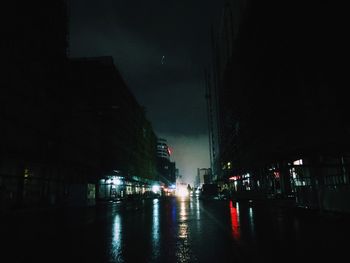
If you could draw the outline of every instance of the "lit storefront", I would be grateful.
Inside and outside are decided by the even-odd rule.
[[[141,196],[145,196],[151,193],[160,195],[161,193],[160,188],[158,192],[155,188],[155,186],[159,186],[159,182],[135,176],[129,177],[120,176],[112,175],[107,175],[102,179],[100,179],[99,183],[98,200],[115,200],[122,199],[128,196],[134,195]]]

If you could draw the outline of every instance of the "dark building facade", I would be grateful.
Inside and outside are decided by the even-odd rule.
[[[1,208],[7,209],[26,206],[69,204],[84,204],[94,201],[98,193],[99,180],[112,173],[116,173],[129,181],[129,193],[133,193],[134,184],[147,187],[156,179],[156,138],[150,122],[146,119],[144,109],[139,105],[119,74],[110,57],[73,59],[68,59],[68,22],[66,1],[46,1],[26,2],[12,1],[4,5],[4,12],[8,15],[2,16],[4,60],[2,59],[0,109],[1,130],[0,135],[0,188]]]
[[[155,166],[156,138],[151,125],[145,116],[144,110],[138,103],[133,95],[127,87],[114,65],[111,57],[100,57],[98,58],[89,58],[75,59],[71,60],[69,72],[71,81],[66,92],[70,95],[67,101],[71,110],[72,121],[69,124],[78,126],[73,130],[77,132],[76,136],[72,138],[72,141],[92,142],[92,153],[97,152],[103,154],[94,156],[93,158],[101,170],[100,174],[106,174],[116,169],[126,176],[137,176],[150,179],[155,179]],[[91,137],[86,139],[81,137],[82,130],[79,130],[80,124],[76,121],[83,121],[87,131],[91,130]]]
[[[338,83],[343,77],[339,59],[343,50],[342,42],[342,26],[338,18],[342,15],[339,7],[320,3],[276,2],[233,1],[227,1],[219,34],[215,36],[214,76],[212,86],[218,102],[217,111],[218,132],[220,153],[217,161],[220,167],[222,179],[230,183],[236,195],[249,191],[278,194],[286,197],[293,195],[298,205],[325,209],[350,211],[350,207],[341,200],[350,198],[348,166],[350,148],[349,131],[350,123],[345,111],[344,86]]]
[[[53,145],[57,142],[56,125],[56,120],[60,110],[60,101],[55,94],[62,88],[64,81],[64,70],[67,59],[68,35],[68,23],[66,1],[38,1],[34,2],[10,1],[2,6],[3,13],[1,17],[2,37],[2,50],[3,54],[1,64],[0,116],[1,120],[0,143],[0,174],[1,196],[4,205],[20,206],[27,202],[46,203],[53,201],[57,192],[65,193],[67,188],[55,189],[64,171],[54,168],[50,158]]]
[[[133,95],[129,90],[114,65],[111,57],[101,57],[97,58],[88,58],[72,59],[68,70],[70,82],[66,94],[71,94],[66,101],[71,111],[71,118],[66,127],[68,138],[64,140],[71,143],[66,146],[71,147],[78,142],[85,154],[81,164],[92,164],[91,169],[95,171],[95,183],[116,174],[129,182],[136,181],[132,178],[140,178],[151,181],[157,180],[156,161],[156,137],[150,123],[146,118],[144,110],[138,103]],[[132,189],[124,190],[122,195],[136,192]],[[72,161],[76,159],[74,152],[70,157]],[[63,152],[72,152],[68,149],[61,150]],[[143,185],[143,193],[148,186]],[[135,187],[131,182],[130,187]]]

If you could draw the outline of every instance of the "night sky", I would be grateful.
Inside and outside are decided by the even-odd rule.
[[[152,123],[157,136],[166,138],[174,153],[172,157],[187,183],[192,183],[197,168],[209,167],[209,156],[207,120],[203,72],[210,59],[210,31],[211,25],[218,25],[225,0],[136,0],[132,1],[120,0],[70,0],[70,57],[103,56],[113,56],[115,64],[129,87],[140,104],[146,108],[147,116]]]

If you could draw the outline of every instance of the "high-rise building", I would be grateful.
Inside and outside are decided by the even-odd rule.
[[[170,158],[172,153],[172,152],[171,148],[167,145],[167,140],[163,138],[158,138],[157,143],[157,160],[158,168],[159,180],[164,183],[164,184],[169,186],[173,184],[175,184],[176,178],[176,166],[175,162],[171,162]]]
[[[3,14],[1,18],[2,46],[3,54],[1,62],[0,83],[0,119],[2,128],[0,133],[0,172],[1,182],[8,190],[4,197],[6,206],[15,205],[19,206],[36,202],[52,203],[58,200],[57,195],[61,196],[63,201],[70,190],[68,184],[61,183],[54,194],[55,185],[58,181],[62,182],[64,177],[68,174],[55,157],[55,147],[60,141],[58,129],[61,114],[65,111],[59,94],[64,86],[65,67],[67,60],[68,34],[68,23],[66,0],[49,1],[39,0],[37,1],[8,1],[2,5]],[[74,176],[70,178],[71,182],[75,180]]]
[[[348,190],[342,193],[330,190],[345,187],[349,182],[350,176],[347,168],[350,162],[350,124],[346,109],[346,99],[344,85],[337,82],[346,78],[340,62],[346,50],[344,35],[345,29],[339,18],[341,9],[338,5],[326,5],[322,4],[275,1],[264,2],[257,1],[227,0],[221,26],[214,38],[214,84],[215,98],[218,103],[217,112],[219,151],[218,157],[222,178],[232,184],[234,189],[281,194],[285,197],[295,195],[298,203],[309,207],[327,209],[350,210],[350,206],[345,207],[342,202],[349,196]]]
[[[166,158],[164,159],[170,160],[171,152],[171,150],[167,143],[167,140],[162,138],[158,138],[157,141],[157,157],[162,158]]]

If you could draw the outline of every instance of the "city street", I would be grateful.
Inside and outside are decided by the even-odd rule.
[[[249,202],[238,203],[227,200],[201,200],[197,198],[161,198],[139,201],[127,201],[106,204],[88,208],[67,208],[56,211],[29,212],[6,216],[1,223],[1,262],[265,262],[313,260],[320,258],[333,260],[347,255],[346,240],[350,232],[345,218],[335,215],[320,215],[314,212],[290,210]]]
[[[322,1],[185,0],[181,1],[42,0],[38,1],[4,1],[2,8],[2,61],[0,102],[0,263],[135,263],[302,263],[343,263],[349,257],[350,217],[350,135],[349,100],[347,85],[348,78],[343,66],[348,49],[345,6]]]

